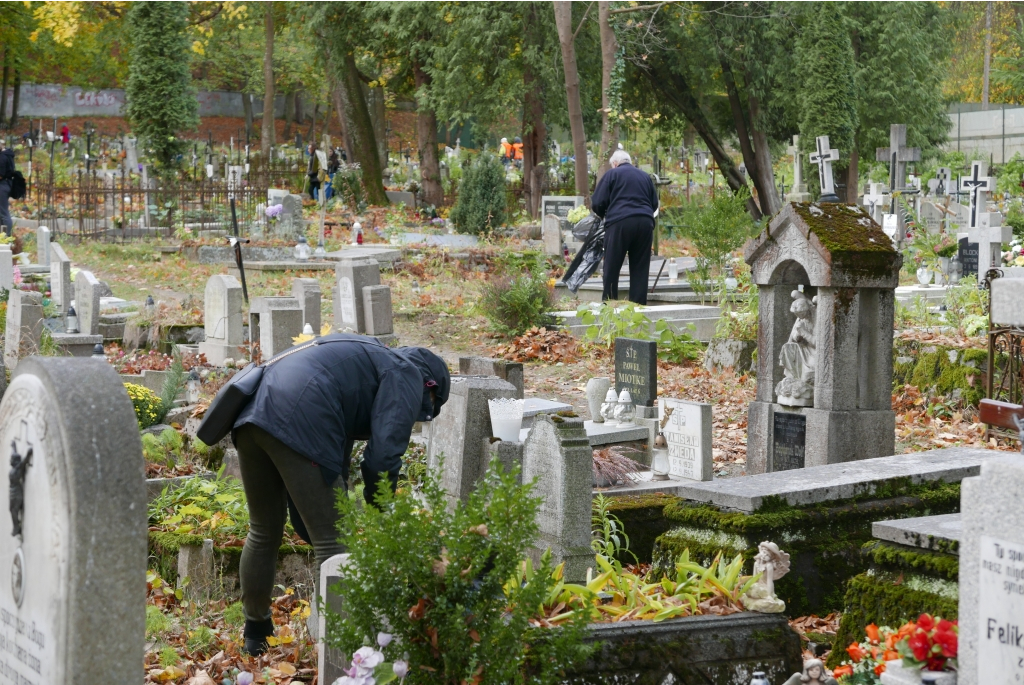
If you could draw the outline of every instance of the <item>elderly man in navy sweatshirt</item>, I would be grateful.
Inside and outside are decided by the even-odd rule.
[[[603,275],[603,300],[618,300],[619,275],[626,255],[629,256],[630,274],[629,301],[646,305],[655,213],[659,206],[657,190],[650,176],[632,165],[630,155],[623,150],[616,150],[610,157],[611,169],[606,172],[598,184],[592,197],[591,207],[594,212],[605,219],[605,253]]]

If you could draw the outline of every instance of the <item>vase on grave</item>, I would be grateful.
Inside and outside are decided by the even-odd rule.
[[[917,269],[916,274],[918,281],[921,286],[927,286],[931,283],[932,277],[932,270],[926,266],[922,266]]]
[[[523,421],[524,405],[524,400],[511,398],[499,398],[495,399],[488,399],[488,405],[491,422],[493,437],[508,442],[519,442],[519,436]]]
[[[596,423],[603,423],[605,419],[601,412],[602,403],[611,384],[610,378],[605,377],[596,377],[590,379],[587,384],[585,392],[592,421]]]

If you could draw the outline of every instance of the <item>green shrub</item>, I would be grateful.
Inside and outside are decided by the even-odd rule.
[[[666,320],[660,318],[654,325],[654,335],[651,334],[651,321],[638,309],[635,303],[618,304],[603,303],[599,305],[582,305],[576,314],[583,325],[587,326],[584,336],[584,340],[611,348],[616,338],[623,337],[645,340],[653,340],[657,341],[659,358],[674,363],[681,363],[698,358],[702,349],[701,344],[686,333],[679,333],[670,327]]]
[[[490,153],[481,153],[465,168],[456,203],[449,216],[458,232],[479,235],[487,235],[495,228],[506,223],[506,207],[505,174],[504,169],[497,157]]]
[[[581,645],[585,624],[580,613],[556,630],[529,625],[556,586],[549,554],[526,582],[522,582],[525,554],[537,535],[536,517],[541,501],[532,496],[532,484],[517,484],[518,470],[505,473],[499,461],[495,459],[468,499],[450,506],[435,470],[427,473],[419,489],[403,488],[395,495],[383,486],[377,500],[380,508],[363,506],[350,496],[339,496],[339,510],[345,523],[339,541],[349,549],[349,561],[339,572],[340,578],[334,589],[345,609],[344,616],[327,610],[327,643],[347,654],[373,642],[379,632],[393,633],[395,640],[383,650],[387,661],[404,658],[410,665],[408,685],[467,682],[552,684],[565,680],[561,673],[586,658],[589,651]]]
[[[946,310],[944,316],[946,323],[962,334],[969,336],[977,335],[987,329],[988,321],[986,311],[985,294],[977,288],[978,281],[974,275],[962,278],[958,284],[947,289],[945,300]]]
[[[171,628],[172,623],[170,619],[162,612],[160,608],[154,605],[149,605],[146,607],[145,628],[145,633],[148,640],[167,631]]]
[[[483,290],[480,306],[482,312],[494,330],[508,336],[520,335],[532,327],[544,325],[548,321],[550,312],[553,306],[553,296],[543,276],[533,273],[524,273],[512,277],[502,276],[488,281]]]

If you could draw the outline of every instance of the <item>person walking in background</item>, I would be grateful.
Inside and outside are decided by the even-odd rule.
[[[70,143],[70,133],[68,125],[66,123],[62,126],[61,133],[61,137],[62,143],[66,146]]]
[[[499,147],[501,160],[503,164],[507,166],[512,159],[514,154],[512,145],[508,141],[506,137],[501,138]]]
[[[515,162],[517,167],[521,167],[523,162],[523,145],[521,137],[516,136],[512,146],[512,158]]]
[[[630,274],[629,300],[638,304],[646,305],[655,213],[659,206],[657,189],[649,175],[632,165],[630,156],[625,150],[616,150],[610,158],[611,169],[606,172],[597,186],[592,197],[591,208],[599,216],[605,219],[605,247],[602,300],[617,300],[620,270],[628,253]]]
[[[326,200],[330,200],[334,194],[333,187],[333,179],[335,175],[340,168],[340,158],[337,148],[333,148],[329,157],[327,170],[328,180],[326,184],[325,195]]]
[[[320,170],[320,164],[318,156],[316,153],[316,144],[311,142],[308,146],[308,150],[309,158],[307,164],[308,192],[311,199],[317,200],[317,192],[321,185],[319,176]]]
[[[13,224],[9,208],[9,201],[14,180],[15,166],[15,151],[8,146],[0,152],[0,227],[9,238],[12,234]]]

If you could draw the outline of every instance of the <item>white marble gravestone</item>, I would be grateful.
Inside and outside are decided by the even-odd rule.
[[[664,426],[661,430],[665,437],[668,446],[669,472],[670,477],[702,481],[710,481],[713,477],[712,444],[712,417],[710,404],[667,398],[659,398],[659,419]]]
[[[241,285],[235,277],[230,275],[217,274],[210,277],[207,282],[204,295],[204,320],[205,340],[199,344],[199,352],[205,355],[208,362],[214,365],[221,365],[226,358],[238,359],[239,349],[243,344],[243,316],[242,312],[243,296]]]
[[[140,683],[144,655],[147,541],[144,465],[135,413],[118,375],[104,360],[30,357],[21,362],[0,406],[0,444],[4,449],[7,480],[0,493],[0,685],[54,685],[60,683]]]
[[[72,290],[71,271],[71,261],[59,243],[50,242],[50,249],[51,256],[50,265],[51,293],[51,300],[59,310],[62,316],[66,315],[70,307],[74,294]]]
[[[363,287],[380,285],[379,263],[371,258],[342,259],[336,266],[336,285],[334,291],[334,325],[340,332],[366,333],[363,294]]]
[[[80,270],[75,277],[75,306],[78,319],[80,332],[89,335],[97,335],[99,331],[100,301],[102,285],[90,271]]]
[[[44,226],[40,226],[36,229],[37,249],[37,263],[41,266],[49,266],[50,262],[50,242],[51,234],[50,229]]]

